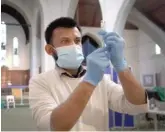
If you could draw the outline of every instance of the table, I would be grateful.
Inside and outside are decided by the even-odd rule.
[[[24,105],[23,100],[23,90],[29,87],[27,86],[29,85],[9,85],[11,86],[2,87],[1,89],[9,88],[7,89],[11,88],[9,89],[19,89],[21,92],[21,96],[20,94],[21,98],[20,96],[21,102],[20,100],[20,105]]]
[[[154,107],[153,108],[151,107],[152,103],[150,103],[150,100],[148,99],[147,107],[148,106],[148,113],[150,113],[154,115],[154,127],[156,132],[158,130],[158,121],[157,121],[157,114],[160,114],[160,115],[165,115],[165,109],[164,110],[159,110],[159,107],[162,105],[163,106],[164,105],[165,106],[165,102],[160,102],[160,104],[159,105],[156,105],[154,104]],[[157,101],[157,104],[159,101]],[[162,104],[160,105],[160,104]],[[151,109],[152,108],[152,109]]]

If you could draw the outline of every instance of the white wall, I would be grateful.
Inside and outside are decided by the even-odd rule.
[[[124,33],[124,38],[126,43],[125,50],[125,56],[128,63],[133,69],[133,72],[136,78],[140,81],[142,80],[142,75],[146,74],[150,74],[161,73],[160,76],[160,82],[161,86],[165,86],[165,80],[164,82],[165,74],[165,56],[161,54],[162,55],[156,55],[155,52],[155,45],[156,43],[146,34],[143,31],[139,30],[125,30]]]
[[[140,82],[139,66],[139,58],[138,54],[139,56],[138,43],[138,31],[136,30],[124,30],[123,38],[125,39],[125,57],[127,61],[128,65],[132,67],[133,73],[137,80],[138,79]]]
[[[140,69],[140,73],[141,75],[146,74],[150,74],[161,73],[161,86],[165,86],[164,77],[165,79],[165,56],[161,54],[162,55],[156,55],[155,52],[155,45],[156,43],[146,34],[142,31],[139,31],[139,39],[138,43],[139,47],[139,55],[140,63],[139,67]]]
[[[13,70],[24,70],[29,69],[29,44],[25,44],[26,42],[25,35],[23,30],[21,26],[19,26],[7,25],[7,43],[6,47],[7,53],[7,59],[9,68]],[[20,66],[18,67],[13,67],[13,62],[12,58],[13,52],[13,38],[16,37],[17,37],[19,42],[18,55],[19,53],[20,61]],[[5,13],[2,13],[1,18],[2,16],[2,21],[6,22],[7,23],[13,23],[18,24],[18,21],[16,19],[9,15]]]

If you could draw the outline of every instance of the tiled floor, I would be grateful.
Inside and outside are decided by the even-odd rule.
[[[33,120],[32,119],[30,109],[27,107],[22,107],[18,108],[15,108],[7,110],[6,109],[2,109],[1,112],[1,130],[4,131],[35,131],[37,130],[35,126],[36,126]]]
[[[2,118],[1,125],[2,131],[37,131],[36,126],[33,120],[32,119],[30,109],[27,107],[18,107],[20,108],[15,108],[7,110],[6,109],[2,109],[1,112],[1,120]],[[145,121],[141,121],[141,122],[138,128],[125,128],[122,130],[135,131],[139,130],[148,131],[154,131],[154,125],[151,123],[150,125],[146,125]],[[165,126],[164,127],[160,126],[158,126],[158,130],[160,130],[165,131]],[[112,129],[119,131],[123,129]],[[160,124],[165,124],[165,121],[164,123],[162,123]]]

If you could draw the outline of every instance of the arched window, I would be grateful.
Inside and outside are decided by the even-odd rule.
[[[19,38],[15,37],[13,39],[13,65],[14,67],[18,67],[19,65],[19,61],[18,48],[19,44],[18,39]]]
[[[158,44],[155,44],[155,51],[156,55],[162,54],[161,53],[161,49]]]
[[[0,56],[1,66],[4,65],[6,65],[6,26],[5,22],[2,21],[1,26],[1,45]]]

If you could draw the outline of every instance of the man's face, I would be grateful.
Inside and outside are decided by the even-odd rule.
[[[77,27],[71,28],[63,28],[62,27],[55,29],[53,32],[52,37],[52,41],[53,47],[58,48],[58,47],[67,46],[75,44],[77,45],[81,45],[81,34]]]
[[[60,68],[61,67],[67,69],[78,69],[78,66],[79,68],[81,64],[84,59],[84,57],[82,51],[81,38],[81,34],[77,27],[73,27],[75,28],[58,28],[53,31],[52,36],[51,44],[47,44],[45,48],[46,52],[50,55],[53,56],[54,59]],[[69,57],[71,58],[68,58]]]
[[[65,28],[59,27],[61,28],[56,28],[53,32],[52,34],[51,43],[46,45],[45,48],[46,52],[50,55],[56,56],[57,54],[56,55],[56,51],[55,49],[60,47],[72,45],[80,45],[81,47],[81,34],[77,27],[71,28]]]

